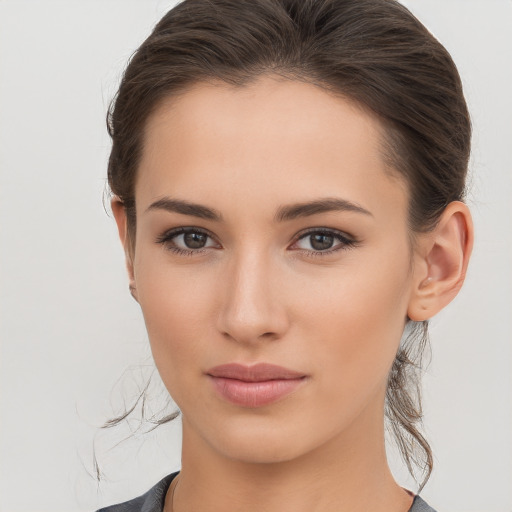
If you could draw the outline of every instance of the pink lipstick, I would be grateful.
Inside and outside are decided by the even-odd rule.
[[[223,398],[236,405],[252,408],[259,407],[273,403],[285,397],[297,389],[306,379],[307,375],[282,367],[265,363],[261,363],[251,366],[247,366],[235,363],[215,366],[206,372],[212,382],[215,389]]]

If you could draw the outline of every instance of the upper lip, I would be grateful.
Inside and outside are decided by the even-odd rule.
[[[266,363],[259,363],[254,365],[248,366],[236,363],[230,363],[213,367],[206,372],[210,376],[223,378],[234,379],[249,382],[260,382],[272,380],[287,380],[303,378],[305,374],[287,368],[272,364]]]

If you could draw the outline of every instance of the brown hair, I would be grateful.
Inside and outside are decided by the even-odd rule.
[[[132,241],[136,226],[136,209],[134,190],[138,164],[143,148],[143,134],[146,121],[162,100],[200,81],[215,80],[238,86],[246,84],[263,74],[277,74],[293,80],[307,81],[349,98],[373,112],[384,126],[386,156],[390,168],[405,179],[410,193],[409,223],[412,234],[432,229],[449,202],[463,199],[470,148],[471,127],[460,78],[449,53],[405,7],[393,0],[185,0],[166,14],[131,59],[108,114],[108,130],[113,142],[108,168],[110,190],[124,203]],[[433,464],[431,449],[417,427],[422,418],[419,374],[423,350],[427,341],[427,322],[417,324],[408,321],[411,335],[403,338],[389,376],[385,410],[388,423],[410,472],[415,477],[413,463],[423,475],[420,489],[429,478]]]

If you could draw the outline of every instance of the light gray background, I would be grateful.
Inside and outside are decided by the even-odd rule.
[[[96,427],[123,404],[137,389],[138,373],[149,370],[149,352],[140,311],[129,295],[113,220],[103,211],[102,198],[109,145],[103,119],[125,61],[173,2],[160,0],[0,0],[0,242],[1,246],[0,445],[0,511],[5,512],[59,512],[85,511],[142,493],[166,473],[179,467],[179,422],[144,436],[139,435],[114,449],[108,449],[128,433],[128,429],[96,435]],[[436,470],[422,495],[441,512],[510,512],[512,508],[512,292],[512,150],[512,1],[506,0],[410,0],[406,3],[446,46],[459,66],[474,122],[473,183],[469,200],[476,226],[476,246],[467,282],[460,296],[432,324],[433,361],[424,380],[426,431],[435,453]],[[94,438],[105,481],[98,487],[89,474],[92,470],[92,445]],[[399,468],[396,472],[404,485],[412,485]],[[116,386],[119,377],[131,365],[131,369]]]

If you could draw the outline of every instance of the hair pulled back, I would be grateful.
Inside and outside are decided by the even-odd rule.
[[[471,126],[458,72],[448,52],[406,8],[394,0],[185,0],[166,14],[131,58],[108,114],[108,130],[113,142],[108,167],[108,179],[111,190],[123,203],[128,217],[128,230],[133,242],[136,223],[135,185],[147,119],[163,100],[198,82],[214,80],[237,86],[247,84],[264,74],[276,74],[294,80],[306,81],[353,100],[377,116],[384,127],[384,146],[389,168],[407,182],[409,194],[409,223],[412,235],[432,229],[449,202],[463,199],[470,150]],[[413,477],[415,465],[423,476],[421,488],[431,474],[433,463],[430,447],[418,429],[422,417],[419,378],[421,355],[427,341],[427,323],[408,322],[409,336],[404,336],[389,375],[386,399],[386,418],[404,459]]]

